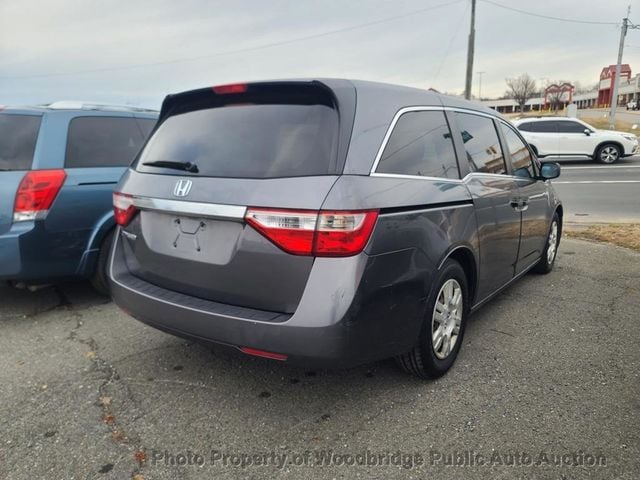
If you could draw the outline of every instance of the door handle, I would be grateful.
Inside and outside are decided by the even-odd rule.
[[[528,208],[528,198],[526,199],[519,198],[515,198],[510,201],[510,204],[515,211],[520,212],[526,211]]]

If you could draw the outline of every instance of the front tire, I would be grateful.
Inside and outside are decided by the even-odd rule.
[[[621,156],[622,152],[619,146],[614,144],[604,144],[598,148],[595,154],[595,159],[601,163],[607,164],[611,164],[617,161]]]
[[[109,254],[112,244],[114,235],[114,231],[112,229],[105,237],[101,245],[96,264],[96,269],[93,275],[90,279],[91,284],[98,293],[104,296],[110,297],[110,290],[107,273],[107,267]]]
[[[418,343],[411,351],[396,357],[398,364],[407,372],[422,378],[436,378],[445,374],[454,363],[462,344],[469,307],[468,285],[465,273],[460,264],[452,259],[447,259],[434,282],[434,287],[428,298],[424,322]]]
[[[549,230],[545,247],[538,263],[534,266],[533,271],[542,274],[546,274],[552,271],[554,267],[557,255],[557,251],[560,239],[561,233],[560,223],[558,214],[555,212]]]

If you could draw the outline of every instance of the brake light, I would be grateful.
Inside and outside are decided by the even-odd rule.
[[[133,197],[130,195],[117,192],[113,192],[113,208],[115,220],[117,224],[124,227],[128,225],[138,211],[133,202]]]
[[[21,181],[17,190],[14,205],[14,212],[13,217],[14,221],[22,221],[33,220],[39,218],[44,218],[60,190],[66,177],[65,171],[60,169],[54,170],[36,170],[27,172]]]
[[[249,208],[246,213],[245,220],[250,225],[284,251],[296,255],[328,257],[335,257],[356,255],[362,251],[368,241],[378,216],[378,210],[356,211],[327,211],[289,210],[257,208]]]
[[[247,84],[237,83],[239,84],[231,84],[211,87],[215,94],[234,94],[245,93],[247,90]]]

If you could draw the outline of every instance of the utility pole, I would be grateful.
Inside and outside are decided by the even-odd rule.
[[[470,31],[468,39],[467,64],[466,68],[465,91],[465,99],[469,100],[471,97],[472,82],[473,68],[474,54],[475,32],[475,22],[476,0],[471,0],[472,4],[471,12]]]
[[[481,99],[481,95],[482,79],[482,75],[487,72],[481,71],[476,72],[476,73],[478,76],[479,83],[478,98],[479,102]]]
[[[621,31],[619,47],[612,94],[611,99],[609,122],[609,129],[615,129],[615,119],[618,100],[618,92],[619,80],[621,73],[621,66],[625,39],[627,31],[629,20],[628,18],[632,7],[629,4],[627,12],[627,15],[623,20]]]

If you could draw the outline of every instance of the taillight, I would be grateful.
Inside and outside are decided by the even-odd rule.
[[[33,220],[37,218],[44,218],[60,190],[66,177],[65,170],[36,170],[26,173],[19,185],[15,198],[13,220],[20,221]]]
[[[239,84],[232,84],[216,86],[212,87],[212,90],[217,94],[234,94],[245,93],[247,90],[247,84],[237,83]]]
[[[368,241],[378,216],[378,210],[356,211],[326,211],[290,210],[255,208],[249,208],[246,213],[245,220],[250,225],[284,251],[296,255],[319,256],[323,257],[356,255],[362,251]]]
[[[118,192],[113,192],[113,208],[115,220],[117,224],[124,227],[128,225],[137,212],[137,209],[134,205],[132,196]]]

